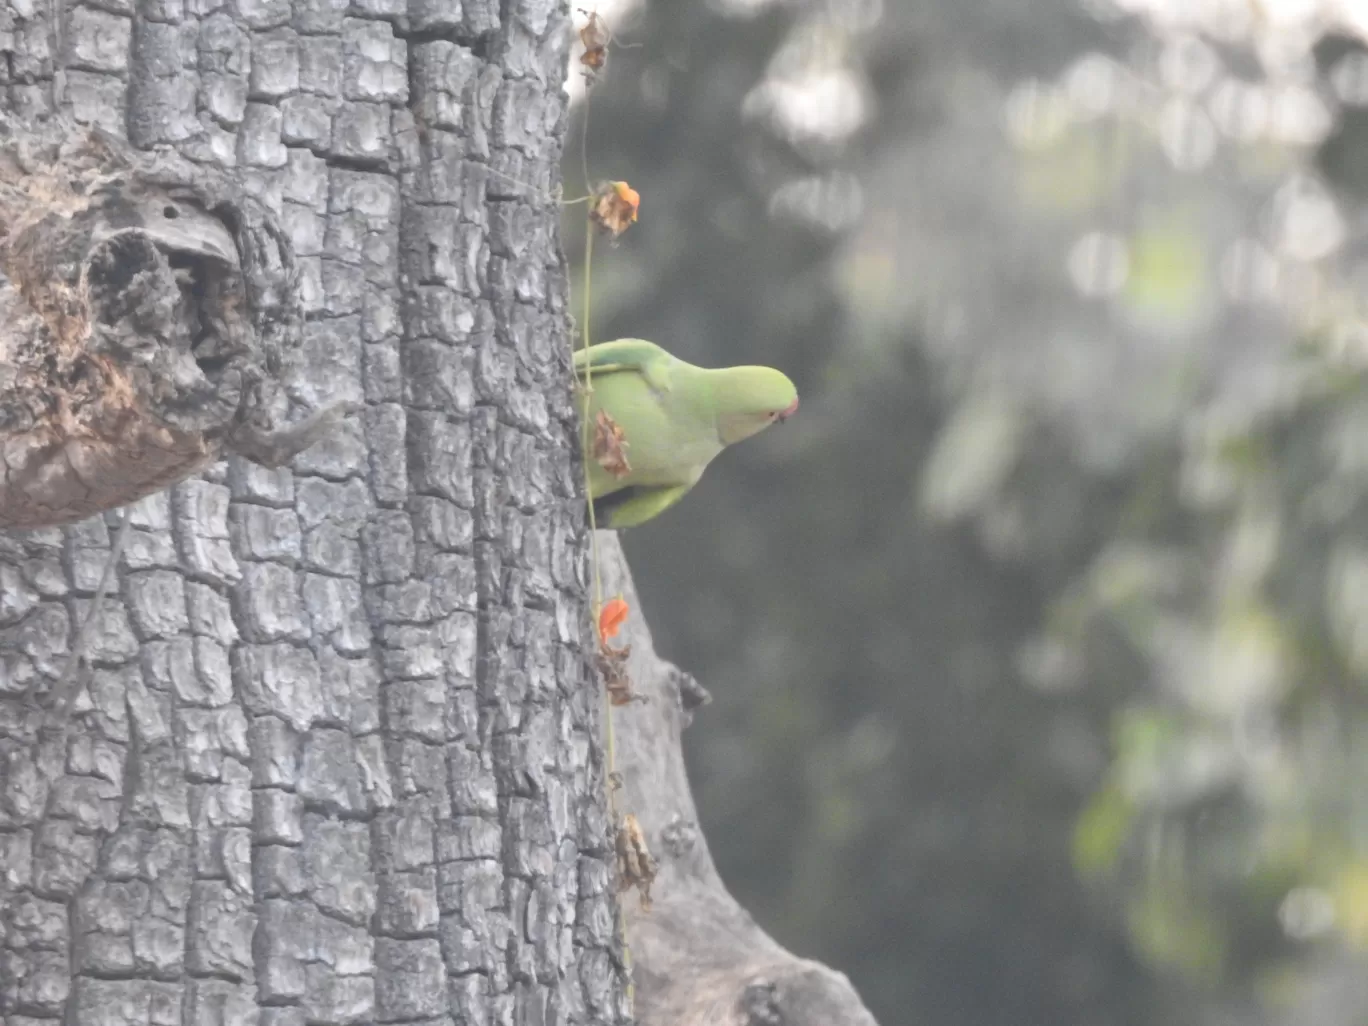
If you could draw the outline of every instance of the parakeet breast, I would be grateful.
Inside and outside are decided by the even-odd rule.
[[[603,410],[622,428],[626,459],[630,467],[628,475],[611,475],[595,461],[590,467],[591,485],[596,495],[602,496],[627,486],[660,486],[693,484],[723,447],[717,433],[716,422],[705,409],[694,408],[686,396],[674,391],[657,391],[640,376],[632,374],[613,374],[593,381],[590,407],[591,425],[599,410]]]

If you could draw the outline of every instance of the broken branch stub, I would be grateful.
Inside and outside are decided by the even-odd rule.
[[[623,783],[616,802],[627,815],[615,839],[620,885],[642,886],[639,900],[624,894],[626,935],[631,950],[636,998],[636,1021],[642,1026],[879,1026],[844,975],[817,962],[792,955],[766,934],[724,887],[702,834],[683,761],[682,732],[692,719],[692,709],[708,701],[708,694],[695,680],[656,655],[648,630],[638,616],[625,627],[624,670],[645,700],[615,712],[616,764]],[[603,531],[599,547],[604,591],[621,596],[630,608],[640,608],[627,563],[614,534]]]
[[[119,140],[53,120],[34,124],[0,117],[0,509],[0,530],[67,524],[144,497],[198,471],[226,450],[277,466],[321,436],[353,404],[339,404],[289,427],[277,426],[285,404],[283,380],[300,340],[302,320],[294,255],[288,237],[269,212],[221,172],[199,167],[169,151],[139,152]]]

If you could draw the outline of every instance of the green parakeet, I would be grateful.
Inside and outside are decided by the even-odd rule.
[[[648,340],[622,339],[576,351],[573,365],[582,386],[589,368],[590,400],[585,426],[590,444],[589,482],[598,527],[617,529],[639,525],[674,505],[697,482],[712,459],[725,448],[793,415],[799,404],[795,386],[781,371],[754,365],[709,370],[682,361]]]

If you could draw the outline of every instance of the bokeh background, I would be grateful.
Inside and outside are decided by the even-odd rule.
[[[591,94],[586,153],[590,177],[625,179],[642,193],[641,220],[614,248],[599,244],[593,274],[594,339],[645,336],[702,365],[761,362],[785,368],[804,396],[799,416],[721,458],[682,506],[624,537],[658,647],[713,691],[685,741],[704,825],[725,882],[785,946],[845,969],[883,1024],[1364,1026],[1368,1021],[1368,329],[1368,2],[1322,0],[605,0],[596,7],[618,36]],[[583,184],[578,120],[565,161],[571,195]],[[583,208],[568,208],[566,250],[580,252]]]

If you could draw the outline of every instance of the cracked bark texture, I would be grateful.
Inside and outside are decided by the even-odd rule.
[[[8,1026],[39,1024],[561,1024],[625,1022],[624,987],[616,953],[610,840],[596,743],[600,694],[586,677],[583,525],[566,354],[565,279],[549,194],[556,180],[565,120],[566,9],[550,0],[108,0],[56,3],[0,1],[0,106],[14,120],[61,116],[217,172],[286,228],[297,263],[300,373],[286,388],[295,412],[340,400],[365,406],[285,468],[269,470],[235,456],[134,504],[115,586],[96,621],[65,733],[44,730],[43,700],[62,671],[110,549],[113,515],[0,536],[0,1015]]]
[[[330,430],[345,404],[334,404],[287,429],[277,423],[282,380],[300,339],[300,309],[293,249],[276,219],[221,171],[197,166],[169,149],[143,155],[107,133],[84,130],[67,118],[11,119],[0,112],[0,330],[0,528],[29,528],[70,523],[137,500],[205,467],[224,447],[275,467]]]
[[[649,632],[636,613],[630,618],[617,644],[630,644],[628,671],[640,701],[621,707],[615,712],[617,767],[622,777],[619,806],[637,816],[658,869],[647,911],[636,896],[624,895],[627,934],[633,957],[637,1016],[647,1026],[878,1026],[843,974],[789,953],[768,936],[726,890],[713,863],[697,817],[683,761],[681,733],[691,722],[694,710],[708,701],[708,693],[691,676],[655,655]],[[627,563],[614,534],[603,532],[599,540],[605,594],[624,594],[632,610],[640,610]]]

